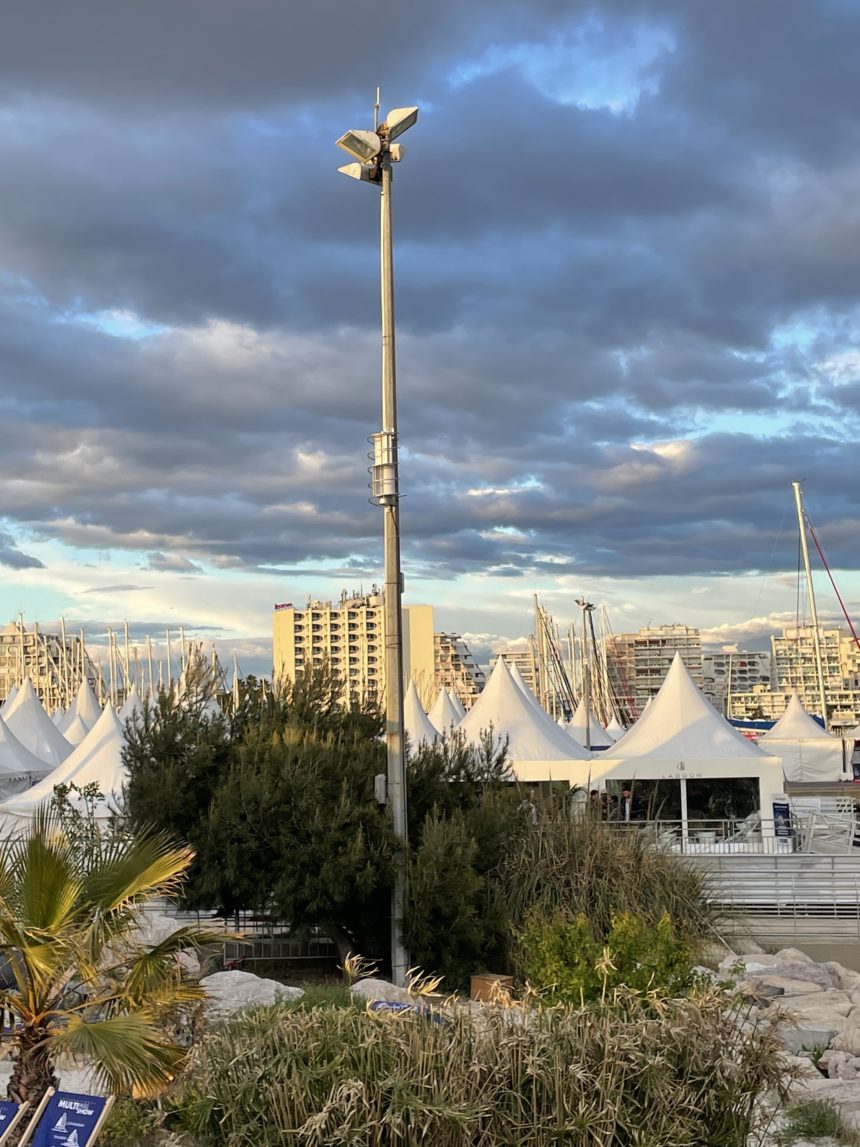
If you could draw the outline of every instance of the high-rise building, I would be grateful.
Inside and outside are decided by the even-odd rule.
[[[784,628],[782,635],[771,637],[773,672],[772,686],[754,685],[747,691],[732,691],[730,716],[741,718],[778,719],[792,694],[796,692],[802,704],[809,712],[821,715],[820,689],[813,626],[805,625]],[[853,637],[838,629],[819,628],[822,669],[829,721],[833,728],[844,728],[856,725],[860,719],[860,652]]]
[[[529,647],[525,649],[502,649],[490,659],[490,671],[500,657],[511,669],[516,666],[523,680],[534,696],[538,697],[536,656],[533,641],[530,641]]]
[[[383,593],[375,586],[368,594],[343,594],[338,602],[308,599],[303,607],[290,602],[275,605],[273,617],[273,671],[275,679],[294,679],[298,672],[328,664],[343,680],[350,696],[363,700],[383,700],[385,679],[384,614]],[[432,605],[403,606],[403,658],[405,683],[413,679],[422,694],[434,691],[436,676]]]
[[[719,650],[704,652],[702,657],[703,691],[714,706],[724,715],[727,710],[727,703],[734,694],[747,694],[761,686],[768,690],[772,689],[772,659],[770,651],[751,651],[739,650],[737,646],[726,646]]]
[[[39,698],[49,712],[59,707],[69,707],[84,676],[93,688],[97,689],[98,675],[80,634],[44,631],[38,624],[28,630],[21,621],[10,623],[0,631],[0,698],[5,699],[13,686],[22,684],[24,678],[29,678]]]
[[[613,697],[617,699],[617,707],[625,710],[624,715],[628,720],[641,714],[649,700],[659,691],[676,653],[680,654],[694,682],[701,688],[703,684],[701,635],[697,628],[679,624],[654,627],[641,627],[637,633],[612,635],[606,638],[607,668]]]
[[[483,689],[486,681],[484,670],[480,667],[471,653],[466,643],[458,633],[435,633],[435,674],[433,696],[443,687],[452,690],[459,698],[465,708],[469,709]],[[429,705],[433,700],[422,693],[422,701]]]

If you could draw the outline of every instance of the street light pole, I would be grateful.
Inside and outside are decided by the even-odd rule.
[[[392,164],[400,159],[404,149],[391,142],[417,120],[417,107],[390,111],[385,123],[374,126],[374,132],[349,132],[337,143],[361,162],[340,169],[348,175],[380,186],[380,260],[382,372],[382,430],[373,436],[372,496],[383,511],[385,687],[387,766],[387,800],[391,808],[394,833],[398,844],[392,893],[391,928],[391,957],[393,983],[404,986],[410,960],[403,941],[407,888],[407,850],[408,842],[403,697],[402,578],[400,548],[399,490],[391,196]]]

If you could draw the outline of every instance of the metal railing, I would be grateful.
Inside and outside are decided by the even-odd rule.
[[[855,847],[860,855],[860,825],[854,818],[853,811],[835,812],[810,811],[799,814],[793,813],[788,824],[754,814],[745,818],[689,819],[685,822],[673,819],[637,820],[610,820],[606,823],[615,830],[647,833],[658,848],[689,855],[729,855],[734,854],[783,856],[798,853],[833,855],[842,854],[851,855]]]

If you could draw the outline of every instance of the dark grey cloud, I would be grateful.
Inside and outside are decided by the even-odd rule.
[[[30,535],[89,550],[127,550],[146,571],[194,574],[208,566],[305,576],[368,577],[378,564],[380,516],[367,502],[366,439],[378,423],[376,192],[337,176],[336,135],[369,119],[367,88],[383,43],[386,103],[421,100],[424,110],[395,183],[405,553],[413,579],[486,569],[496,575],[716,573],[793,563],[792,544],[779,541],[792,479],[804,476],[832,561],[855,565],[860,521],[852,474],[858,418],[857,156],[860,18],[852,5],[730,1],[707,8],[675,0],[451,4],[424,9],[378,2],[295,7],[263,0],[132,6],[85,0],[66,11],[38,0],[6,14],[0,52],[0,463],[5,519]],[[9,540],[0,563],[39,566]],[[649,35],[656,45],[643,63],[636,54]],[[613,111],[603,88],[628,100]]]

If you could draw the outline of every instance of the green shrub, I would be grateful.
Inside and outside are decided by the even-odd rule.
[[[788,1112],[788,1123],[779,1136],[779,1142],[787,1147],[799,1140],[822,1137],[829,1137],[846,1147],[856,1147],[860,1142],[860,1134],[846,1128],[840,1112],[832,1103],[822,1100],[812,1100],[797,1105]]]
[[[547,919],[561,913],[572,919],[580,915],[588,919],[596,936],[607,937],[614,918],[626,912],[633,913],[655,926],[668,913],[679,936],[701,940],[712,931],[713,913],[708,904],[706,875],[680,856],[657,849],[650,834],[640,829],[609,825],[591,816],[573,813],[568,803],[543,802],[536,805],[533,818],[522,818],[499,871],[512,923],[521,929],[530,913],[537,910]]]
[[[613,918],[606,938],[598,937],[588,919],[580,914],[571,920],[559,913],[547,921],[536,911],[531,911],[518,938],[521,967],[528,982],[550,1002],[577,1004],[595,1000],[622,986],[641,992],[655,992],[660,995],[681,995],[694,984],[694,949],[690,942],[678,936],[668,915],[664,914],[656,925],[651,925],[640,916],[624,913]]]
[[[527,1014],[488,1006],[477,1015],[457,1005],[436,1018],[333,1008],[293,1012],[280,1007],[258,1009],[209,1034],[198,1047],[173,1103],[168,1125],[188,1132],[204,1147],[306,1147],[339,1144],[384,1147],[490,1145],[530,1147],[742,1147],[755,1126],[757,1097],[781,1077],[777,1043],[750,1013],[725,1015],[719,997],[664,1001],[656,1011],[633,994],[612,1008],[539,1008]]]
[[[154,1110],[151,1104],[140,1102],[125,1097],[121,1097],[116,1100],[110,1113],[99,1141],[106,1147],[155,1147],[158,1140],[155,1128]]]

